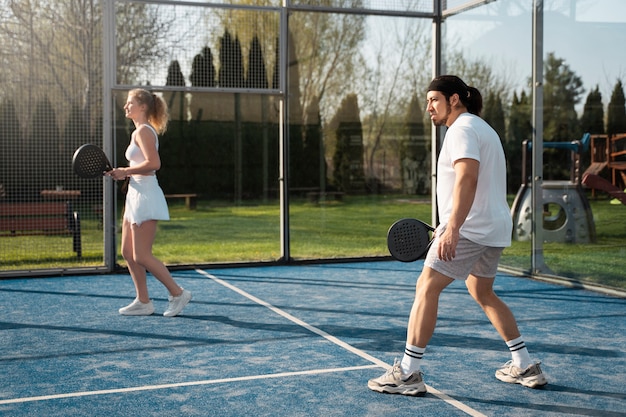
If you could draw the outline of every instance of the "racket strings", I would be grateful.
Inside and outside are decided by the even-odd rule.
[[[392,256],[397,260],[404,262],[412,262],[423,257],[428,250],[432,241],[429,232],[433,231],[433,228],[418,220],[408,218],[399,220],[389,228],[387,241],[389,250]]]
[[[400,254],[413,254],[416,250],[416,248],[427,246],[430,240],[427,232],[422,228],[414,224],[404,224],[397,228],[394,238],[395,246],[396,251]]]
[[[103,155],[99,149],[86,146],[77,153],[74,159],[74,169],[77,174],[83,177],[96,177],[101,175],[106,171],[110,169],[108,162],[103,157]]]

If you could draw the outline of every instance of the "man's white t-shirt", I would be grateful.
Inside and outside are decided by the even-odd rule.
[[[455,180],[454,162],[465,157],[479,161],[479,172],[476,193],[471,209],[460,230],[460,235],[478,244],[494,247],[506,247],[511,245],[512,219],[506,197],[506,161],[500,138],[493,128],[480,117],[467,113],[462,113],[447,130],[438,161],[437,170],[437,192],[440,226],[445,226],[448,222],[453,204],[453,191]]]

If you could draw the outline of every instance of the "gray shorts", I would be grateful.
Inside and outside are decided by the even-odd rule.
[[[504,248],[500,247],[491,247],[478,244],[462,237],[460,237],[456,250],[456,254],[455,258],[449,261],[444,261],[438,258],[437,251],[439,241],[436,237],[425,259],[424,265],[451,278],[458,280],[466,280],[470,274],[478,277],[489,278],[494,278],[497,272],[498,264]]]

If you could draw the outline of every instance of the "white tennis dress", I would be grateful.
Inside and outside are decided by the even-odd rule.
[[[151,220],[170,220],[166,199],[155,174],[149,175],[131,175],[128,187],[128,191],[126,196],[124,218],[132,224],[141,225],[144,221]],[[146,160],[141,149],[136,143],[133,134],[130,143],[124,154],[131,167]],[[157,150],[159,149],[158,135],[154,128],[150,125],[146,125],[155,133]]]

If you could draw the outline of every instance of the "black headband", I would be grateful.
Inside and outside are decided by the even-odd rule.
[[[469,97],[469,87],[459,78],[455,76],[441,76],[432,80],[428,88],[428,91],[438,91],[443,93],[448,97],[454,94],[458,94],[462,98]]]

